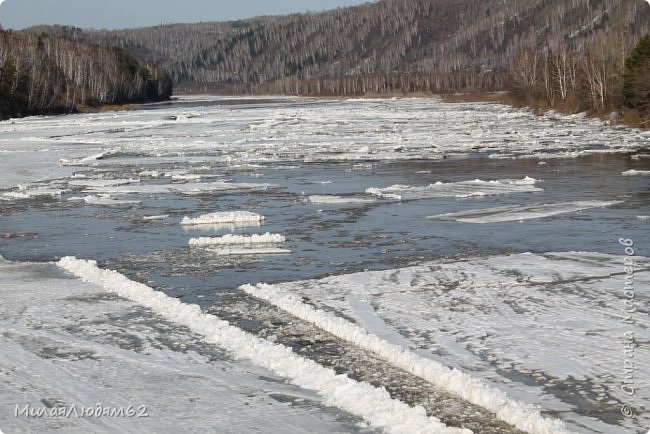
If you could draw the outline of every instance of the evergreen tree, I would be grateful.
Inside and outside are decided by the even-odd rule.
[[[625,61],[625,65],[623,91],[623,97],[625,106],[645,112],[650,112],[650,33],[641,39]]]

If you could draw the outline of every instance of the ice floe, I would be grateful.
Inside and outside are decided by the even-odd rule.
[[[262,256],[267,255],[281,255],[290,254],[291,250],[282,248],[272,247],[209,247],[204,250],[219,256],[249,256],[258,255]]]
[[[107,187],[123,185],[140,183],[140,179],[82,179],[76,178],[68,181],[68,186],[89,187]]]
[[[171,175],[171,179],[173,180],[192,181],[200,180],[203,176],[199,174],[183,173],[177,173],[179,174],[175,174]]]
[[[325,195],[311,195],[307,197],[311,203],[326,204],[358,204],[371,203],[375,201],[372,199],[349,196]]]
[[[284,236],[280,234],[272,234],[268,232],[262,234],[243,235],[229,234],[219,237],[201,237],[189,239],[188,245],[198,247],[207,246],[240,245],[273,244],[284,243],[286,240]]]
[[[157,178],[161,176],[161,175],[160,171],[154,170],[143,170],[137,173],[137,175],[141,177],[152,178]]]
[[[66,159],[61,159],[60,162],[61,165],[70,166],[81,166],[90,164],[103,159],[110,156],[118,155],[121,151],[121,149],[109,149],[104,151],[84,157],[75,158],[70,160]]]
[[[468,223],[494,223],[499,222],[520,221],[547,217],[560,214],[573,212],[595,208],[608,207],[616,204],[623,203],[620,201],[577,201],[570,202],[543,204],[504,206],[473,210],[429,216],[426,218],[437,220],[451,220]]]
[[[398,184],[383,188],[375,188],[373,187],[366,189],[366,193],[382,198],[400,200],[410,200],[443,197],[453,197],[462,198],[476,196],[496,195],[529,192],[538,192],[544,190],[534,185],[539,181],[530,177],[526,177],[522,179],[507,179],[486,181],[478,179],[473,180],[447,183],[442,182],[438,182],[424,186],[410,186]]]
[[[621,173],[621,175],[626,176],[650,176],[650,170],[641,170],[631,169]]]
[[[181,224],[189,226],[194,225],[208,225],[234,223],[260,223],[265,217],[259,214],[247,211],[226,211],[224,212],[215,212],[202,215],[192,218],[186,216],[182,219]]]
[[[8,191],[0,193],[0,200],[21,200],[47,197],[57,198],[68,191],[63,189],[46,187],[30,186],[19,186],[17,190]]]
[[[156,215],[144,216],[140,217],[145,221],[149,221],[162,220],[169,218],[169,214],[160,214],[162,215]]]
[[[96,193],[117,194],[154,194],[175,193],[191,195],[197,195],[215,192],[248,191],[264,191],[271,188],[276,188],[278,185],[269,184],[247,183],[238,183],[223,181],[216,181],[214,182],[197,182],[181,183],[159,184],[146,184],[107,186],[93,186],[89,187],[84,191]]]
[[[71,197],[66,200],[71,201],[82,201],[89,205],[104,206],[131,206],[141,204],[141,201],[136,200],[132,200],[116,199],[109,196],[104,196],[88,195],[83,197]]]

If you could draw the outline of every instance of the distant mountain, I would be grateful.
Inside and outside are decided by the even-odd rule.
[[[478,89],[502,89],[507,86],[511,64],[518,54],[532,47],[546,58],[560,51],[579,58],[585,55],[599,35],[603,35],[622,52],[628,52],[640,38],[650,30],[650,6],[642,0],[383,0],[375,3],[318,13],[295,14],[281,17],[265,17],[240,21],[168,25],[146,28],[111,31],[83,31],[72,28],[37,28],[76,39],[123,47],[141,60],[161,65],[168,70],[179,91],[191,90],[233,92],[282,91],[292,93],[332,94],[366,94],[395,91],[440,91]]]
[[[50,24],[71,25],[83,28],[112,29],[158,25],[162,23],[181,23],[207,21],[240,19],[246,17],[266,15],[279,15],[300,11],[333,9],[337,7],[362,3],[365,0],[277,0],[273,1],[241,0],[234,2],[206,0],[163,1],[157,0],[37,0],[0,0],[0,23],[6,28],[17,30],[36,25]]]

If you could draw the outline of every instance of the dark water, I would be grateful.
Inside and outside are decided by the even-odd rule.
[[[291,281],[356,271],[395,268],[433,259],[520,252],[581,251],[621,254],[618,237],[635,238],[639,255],[647,255],[650,222],[636,217],[650,214],[650,184],[648,176],[620,176],[627,169],[648,170],[650,162],[619,154],[549,160],[541,166],[536,159],[502,160],[483,157],[429,161],[344,163],[317,163],[287,162],[239,171],[216,163],[209,169],[236,182],[263,182],[279,186],[265,191],[213,193],[193,196],[171,193],[126,198],[142,200],[142,205],[131,207],[94,206],[65,201],[68,197],[81,194],[76,192],[54,199],[3,203],[0,215],[0,252],[6,259],[24,261],[50,261],[68,255],[99,260],[101,264],[189,301],[212,305],[222,293],[245,283]],[[465,198],[443,197],[398,202],[381,199],[371,203],[326,204],[309,202],[306,196],[329,194],[362,196],[366,188],[400,184],[418,186],[436,182],[455,182],[475,179],[521,179],[527,176],[540,180],[536,185],[545,191]],[[565,202],[586,200],[623,201],[616,205],[530,220],[484,224],[431,220],[426,216],[499,206]],[[291,250],[291,254],[270,256],[220,256],[186,245],[191,237],[224,235],[228,233],[273,233],[285,234],[287,241],[282,247]],[[179,223],[183,216],[234,210],[254,211],[267,217],[260,227],[183,228]],[[105,177],[132,178],[142,169],[170,169],[163,165],[133,166],[108,162],[101,167]],[[168,214],[169,219],[144,221],[141,216]],[[141,183],[155,183],[159,180],[145,180]],[[193,169],[190,163],[181,169]]]

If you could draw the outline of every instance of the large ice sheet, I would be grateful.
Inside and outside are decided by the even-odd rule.
[[[235,362],[222,352],[207,344],[196,334],[169,322],[150,310],[107,292],[99,286],[66,276],[53,264],[9,263],[0,259],[0,343],[2,356],[0,360],[0,428],[7,433],[32,432],[105,432],[203,432],[207,430],[228,433],[254,432],[319,433],[371,431],[360,427],[361,420],[332,407],[327,407],[317,394],[285,383],[270,372],[242,360]],[[74,417],[27,417],[21,412],[27,407],[29,411],[75,410],[79,415],[84,407],[96,407],[98,403],[106,408],[127,408],[130,404],[139,415],[145,405],[147,417]]]
[[[540,254],[529,253],[455,260],[441,260],[407,268],[328,277],[323,279],[273,285],[280,294],[292,294],[318,307],[339,312],[355,320],[358,325],[392,343],[412,348],[419,355],[482,377],[517,400],[540,406],[565,420],[570,428],[579,432],[624,433],[650,425],[650,417],[646,411],[650,396],[650,349],[642,343],[647,342],[650,323],[643,307],[649,300],[643,289],[650,286],[650,261],[643,257],[632,257],[632,269],[624,257],[585,252],[565,252]],[[631,332],[636,345],[632,360],[625,353]],[[631,397],[621,387],[632,376],[635,392]],[[621,415],[622,404],[628,404],[636,417],[627,419]],[[637,288],[632,303],[626,284],[630,279],[628,271],[632,271],[632,288]],[[633,323],[628,322],[630,302],[637,308],[632,314]]]
[[[422,378],[446,391],[459,396],[467,401],[480,406],[492,412],[500,419],[526,432],[533,434],[544,434],[548,433],[565,434],[570,433],[560,420],[542,417],[538,408],[508,398],[503,392],[484,383],[478,378],[470,376],[458,369],[451,369],[442,364],[420,356],[373,334],[345,319],[324,311],[315,309],[301,301],[296,295],[284,293],[282,290],[269,285],[260,284],[256,285],[245,285],[241,288],[252,296],[265,300],[297,317],[313,323],[324,330],[338,337],[376,354],[383,359],[405,371]]]

